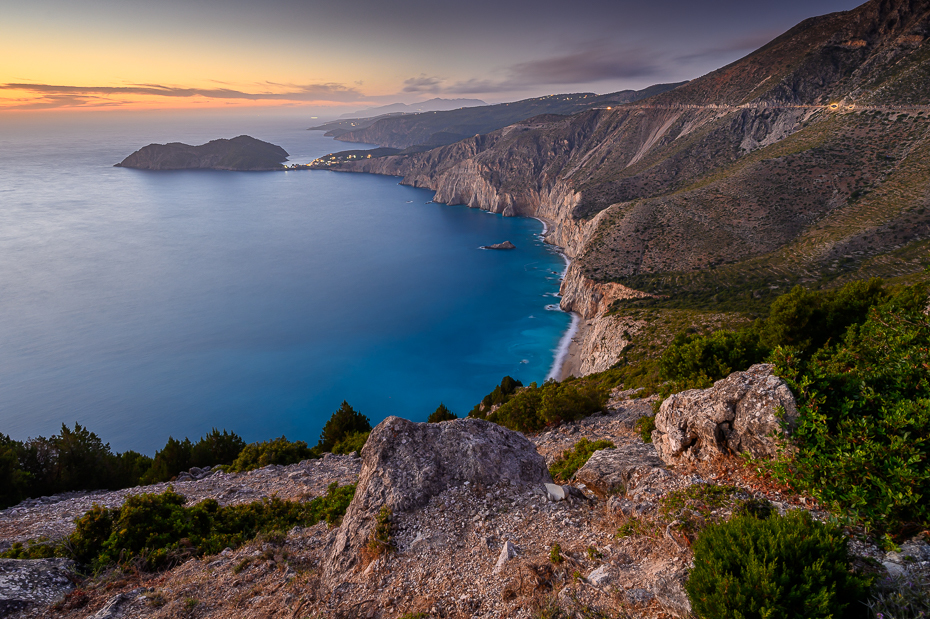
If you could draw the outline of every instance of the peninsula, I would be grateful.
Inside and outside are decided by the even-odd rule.
[[[283,162],[287,160],[288,154],[282,147],[245,135],[241,135],[231,139],[218,139],[199,146],[193,146],[177,142],[165,144],[151,144],[136,151],[114,166],[150,170],[205,169],[239,171],[264,171],[285,169]]]

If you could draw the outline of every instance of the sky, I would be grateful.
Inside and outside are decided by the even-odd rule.
[[[413,103],[433,98],[476,98],[492,103],[567,92],[609,92],[695,78],[744,56],[807,17],[854,8],[859,2],[844,0],[701,0],[559,0],[473,0],[454,2],[415,0],[356,0],[351,2],[295,0],[0,0],[0,115],[29,111],[222,109],[237,110],[261,108],[326,116],[393,102]]]

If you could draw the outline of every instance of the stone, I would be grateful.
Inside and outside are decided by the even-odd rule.
[[[544,459],[525,436],[484,420],[469,418],[459,419],[439,424],[416,423],[396,417],[388,417],[373,430],[362,453],[360,475],[355,495],[337,532],[325,562],[324,577],[330,582],[339,582],[340,576],[357,566],[360,551],[367,542],[381,508],[386,507],[396,514],[417,509],[447,489],[469,482],[472,487],[490,487],[503,483],[521,486],[540,485],[553,482]]]
[[[659,456],[668,464],[708,460],[728,454],[747,453],[757,458],[775,456],[785,430],[790,431],[798,415],[795,400],[785,381],[773,374],[773,366],[769,364],[757,364],[742,372],[736,372],[707,389],[694,389],[672,395],[663,402],[655,420],[656,428],[651,437]],[[780,420],[776,412],[780,406],[784,411],[784,418]]]
[[[514,244],[509,241],[506,241],[501,243],[483,246],[481,246],[481,249],[496,250],[512,250],[516,248]]]
[[[109,599],[105,605],[98,611],[87,619],[121,619],[125,614],[123,611],[126,604],[134,600],[146,590],[141,588],[121,593]]]
[[[494,573],[499,573],[510,559],[517,557],[517,552],[515,547],[509,540],[504,542],[499,556],[494,569]]]
[[[687,570],[683,569],[664,577],[657,578],[653,586],[653,591],[656,601],[666,610],[672,614],[683,619],[691,617],[691,605],[683,586],[688,574]]]
[[[560,485],[550,483],[546,483],[544,486],[547,497],[550,501],[556,502],[565,500],[567,498],[567,494],[563,487]]]
[[[664,464],[658,456],[654,445],[636,442],[621,448],[604,449],[596,451],[575,475],[575,480],[582,483],[602,500],[614,494],[625,494],[631,487],[631,479],[635,474],[658,468],[664,468]]]
[[[16,611],[28,608],[34,605],[46,606],[62,598],[74,588],[73,584],[75,563],[67,559],[46,559],[26,560],[0,559],[0,616],[5,616]]]
[[[612,579],[608,565],[602,565],[590,573],[587,578],[590,583],[596,586],[604,586],[610,583]]]
[[[654,594],[645,589],[639,588],[634,588],[625,592],[624,596],[628,602],[633,605],[646,605],[655,598]]]

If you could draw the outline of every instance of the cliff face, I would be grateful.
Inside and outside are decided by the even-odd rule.
[[[611,109],[590,110],[570,117],[540,116],[424,153],[347,164],[337,169],[401,175],[404,183],[436,190],[436,201],[463,204],[504,214],[542,217],[550,223],[549,239],[575,260],[563,285],[563,307],[593,319],[613,299],[645,294],[670,295],[727,289],[754,290],[810,281],[905,275],[922,269],[919,257],[930,247],[930,51],[930,1],[873,0],[855,10],[808,20],[742,60],[651,99]]]
[[[283,169],[282,163],[287,160],[288,154],[283,148],[248,136],[243,135],[230,139],[219,139],[200,146],[192,146],[180,143],[158,144],[151,144],[135,152],[115,166],[120,167],[153,170],[204,169],[244,171],[262,171]]]

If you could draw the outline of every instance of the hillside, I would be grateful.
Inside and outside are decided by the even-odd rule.
[[[563,288],[563,307],[589,316],[607,309],[589,301],[652,294],[662,295],[665,305],[685,298],[693,306],[712,307],[724,299],[764,298],[795,283],[817,284],[870,276],[907,277],[923,271],[930,237],[930,167],[930,45],[930,2],[872,0],[856,9],[809,19],[742,60],[644,101],[562,117],[538,117],[427,152],[345,164],[334,169],[401,175],[407,184],[435,189],[437,201],[463,204],[506,214],[543,217],[551,222],[549,238],[575,259]]]
[[[244,171],[259,171],[283,169],[282,163],[287,160],[288,154],[283,148],[248,136],[243,135],[230,139],[220,139],[198,146],[192,146],[180,143],[158,144],[151,144],[133,153],[114,166],[150,170],[204,169]]]
[[[427,147],[449,144],[480,134],[485,134],[526,119],[543,114],[565,115],[596,108],[609,107],[639,100],[673,88],[676,84],[654,86],[641,91],[625,91],[604,95],[585,93],[554,95],[507,103],[417,114],[393,115],[364,119],[340,120],[310,129],[327,131],[326,135],[341,141],[377,144],[381,146],[403,149],[413,147],[423,150]]]

